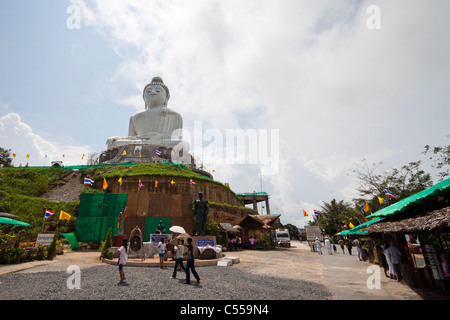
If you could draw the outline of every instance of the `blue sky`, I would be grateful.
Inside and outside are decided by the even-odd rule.
[[[312,1],[286,0],[276,1],[134,1],[130,0],[54,1],[8,0],[0,2],[0,145],[16,153],[15,165],[27,163],[25,155],[30,152],[29,164],[39,166],[63,158],[67,165],[86,163],[81,154],[101,153],[108,137],[127,135],[129,116],[143,109],[142,90],[154,75],[161,75],[171,92],[169,107],[182,114],[187,135],[194,135],[196,122],[201,121],[202,133],[218,133],[225,137],[227,130],[251,130],[260,139],[262,130],[279,132],[277,174],[262,175],[263,189],[270,194],[272,213],[282,213],[282,223],[305,224],[302,209],[312,213],[324,201],[353,199],[355,182],[347,173],[365,158],[368,163],[383,161],[381,170],[401,166],[412,161],[423,160],[425,170],[431,164],[420,154],[426,144],[435,146],[448,144],[450,109],[448,88],[450,45],[447,33],[450,27],[447,15],[450,5],[447,1]],[[205,140],[200,148],[194,148],[191,140],[192,150],[209,171],[215,170],[215,179],[229,184],[236,193],[261,189],[260,165],[234,159],[238,164],[224,164],[217,160],[217,154],[229,151]],[[69,29],[66,23],[71,14],[66,11],[72,4],[80,8],[80,29]],[[369,5],[378,6],[381,29],[370,29],[367,25]]]

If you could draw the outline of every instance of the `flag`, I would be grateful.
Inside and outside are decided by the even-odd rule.
[[[14,153],[12,153],[12,157],[15,158],[16,156],[16,154]]]
[[[308,216],[308,213],[304,210],[303,209],[303,213],[305,217]]]
[[[104,152],[103,150],[102,155],[102,156],[106,156],[107,155],[105,150]]]
[[[349,226],[350,228],[354,228],[355,227],[350,221]]]
[[[161,156],[161,154],[162,154],[160,150],[156,150],[156,154],[159,156]]]
[[[386,189],[384,191],[386,196],[391,197],[395,199],[396,199],[396,197]]]
[[[380,204],[383,204],[383,198],[379,197],[378,196],[378,200]]]
[[[367,202],[365,202],[364,209],[365,213],[366,212],[370,211],[370,208]]]
[[[124,150],[122,154],[123,155],[127,155],[126,150]]]
[[[71,215],[66,212],[65,212],[62,210],[61,210],[59,218],[59,220],[65,220],[69,221],[71,217]]]
[[[118,180],[118,181],[121,187],[122,183],[122,178],[121,176]]]
[[[30,158],[30,154],[27,154],[26,157],[27,158],[29,159]]]
[[[47,219],[54,215],[54,214],[55,213],[50,210],[46,209],[45,214],[45,219]]]
[[[321,213],[316,210],[314,210],[314,215],[317,217],[320,215],[320,214]]]
[[[138,183],[139,188],[145,187],[144,186],[140,179],[139,180],[139,185]]]
[[[84,185],[90,185],[92,186],[94,182],[94,180],[88,178],[84,178]]]
[[[103,185],[103,189],[105,189],[106,190],[108,185],[106,180],[104,177]]]
[[[4,155],[2,154],[0,154],[0,159],[3,159]]]
[[[159,187],[158,186],[158,181],[156,179],[155,184],[155,188]]]
[[[84,159],[85,155],[84,152],[81,159]]]
[[[171,185],[175,184],[176,183],[172,180],[174,179],[171,180]]]
[[[190,179],[190,183],[191,185],[195,185],[196,183],[192,180],[194,179]]]

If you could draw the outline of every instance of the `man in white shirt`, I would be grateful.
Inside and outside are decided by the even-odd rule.
[[[183,240],[179,239],[177,239],[177,246],[174,247],[175,253],[175,262],[174,269],[172,277],[172,279],[176,279],[177,268],[179,264],[184,271],[186,271],[184,266],[183,263],[183,259],[184,249]]]

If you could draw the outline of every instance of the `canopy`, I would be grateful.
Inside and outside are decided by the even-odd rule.
[[[4,217],[0,217],[0,223],[3,224],[9,224],[19,226],[31,226],[30,224],[20,221]]]
[[[416,206],[426,202],[431,198],[441,195],[450,191],[450,179],[447,179],[431,187],[401,200],[368,216],[368,218],[383,217],[394,215],[398,213],[404,212],[414,206]]]

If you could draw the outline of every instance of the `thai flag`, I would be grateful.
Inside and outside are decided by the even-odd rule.
[[[2,155],[4,154],[0,154],[0,159],[3,159],[4,156]]]
[[[90,185],[92,186],[94,182],[94,180],[88,178],[84,178],[84,185]]]
[[[107,155],[105,150],[104,152],[103,150],[102,155],[102,156],[106,156]]]
[[[384,191],[386,196],[391,197],[395,199],[396,199],[396,197],[386,189]]]
[[[160,150],[156,150],[156,154],[159,156],[161,156],[161,154],[162,154]]]
[[[314,210],[314,215],[317,217],[320,215],[320,214],[321,213],[316,210]]]
[[[45,214],[45,218],[47,219],[54,215],[54,214],[55,213],[50,210],[46,209]]]
[[[139,180],[139,188],[145,187],[144,186],[140,179]]]

